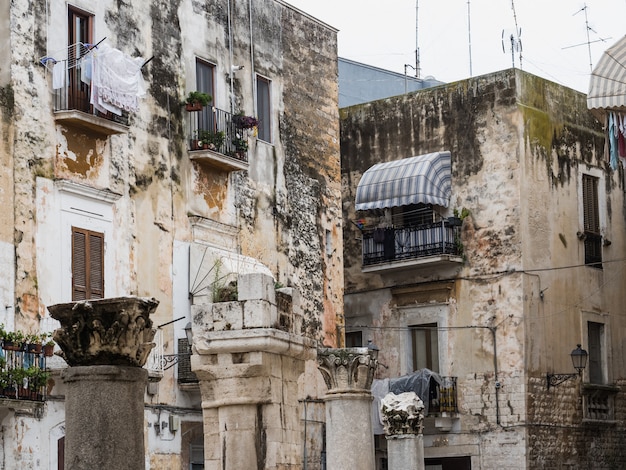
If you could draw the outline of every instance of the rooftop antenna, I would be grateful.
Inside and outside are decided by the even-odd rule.
[[[503,52],[506,53],[506,44],[508,43],[510,48],[512,61],[512,67],[515,68],[515,53],[518,52],[519,54],[519,65],[522,70],[522,53],[521,30],[518,26],[515,8],[514,4],[514,0],[511,0],[511,6],[512,6],[515,29],[512,33],[510,30],[502,30],[502,42]]]
[[[589,33],[590,31],[597,35],[599,34],[593,29],[589,25],[587,11],[588,7],[585,2],[583,7],[579,10],[575,12],[572,16],[574,16],[581,12],[584,12],[585,18],[585,22],[587,41],[584,43],[578,44],[571,46],[564,47],[562,50],[575,47],[581,46],[586,44],[588,49],[589,60],[590,72],[593,72],[592,58],[591,49],[591,44],[597,42],[606,42],[607,39],[611,39],[611,37],[607,38],[600,38],[591,42]]]
[[[420,78],[420,54],[418,42],[418,18],[419,0],[416,0],[416,44],[415,57],[416,63],[415,70],[416,78]],[[405,77],[406,75],[406,65],[405,67]],[[406,89],[405,92],[406,94]]]
[[[467,0],[467,4],[468,26],[468,37],[469,59],[469,74],[471,78],[473,76],[472,69],[472,57],[471,36],[470,14],[470,0]]]

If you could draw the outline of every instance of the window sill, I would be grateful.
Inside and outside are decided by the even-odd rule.
[[[605,392],[611,394],[616,394],[622,389],[616,385],[602,384],[582,383],[582,390],[583,394],[588,394],[600,391]]]

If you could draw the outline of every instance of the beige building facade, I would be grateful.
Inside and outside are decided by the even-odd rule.
[[[624,214],[624,170],[621,164],[612,169],[606,154],[606,129],[587,111],[585,95],[518,70],[513,69],[341,110],[342,187],[344,204],[345,290],[346,344],[359,347],[371,339],[381,351],[374,389],[398,391],[421,390],[426,409],[424,449],[426,469],[621,468],[626,462],[619,442],[624,436],[624,304],[624,264],[626,221]],[[579,377],[569,355],[580,344],[589,361]],[[376,441],[379,468],[385,468],[386,444],[380,429]]]
[[[152,319],[158,327],[154,350],[148,364],[151,379],[145,394],[146,468],[202,468],[211,453],[204,447],[202,399],[198,379],[190,371],[189,346],[183,327],[192,320],[192,307],[236,300],[239,275],[264,276],[273,288],[288,290],[290,298],[297,298],[298,330],[293,332],[311,349],[316,342],[337,346],[342,331],[343,285],[336,30],[279,0],[237,2],[226,0],[159,2],[102,2],[49,0],[35,4],[0,2],[2,43],[0,73],[0,220],[0,321],[7,331],[44,332],[57,328],[46,309],[49,305],[90,298],[126,296],[154,297],[160,303]],[[65,364],[55,356],[45,364],[53,370],[45,398],[33,405],[10,397],[1,399],[2,429],[0,468],[62,469],[65,389],[58,372]],[[321,379],[310,354],[302,356],[302,371],[293,380],[291,432],[299,436],[307,416],[316,416],[316,403],[309,404],[308,415],[302,415],[306,396],[314,403]],[[321,426],[309,425],[311,469],[320,464]],[[198,111],[187,111],[184,102],[191,91],[205,92],[211,99]],[[292,446],[283,461],[302,462],[302,446]],[[267,459],[265,468],[278,468],[275,460]]]

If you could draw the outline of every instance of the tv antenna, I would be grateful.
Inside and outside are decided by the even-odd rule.
[[[515,8],[514,4],[514,0],[511,0],[511,4],[512,8],[515,27],[515,31],[505,30],[502,31],[502,44],[503,52],[506,53],[507,44],[510,49],[513,69],[515,66],[515,53],[519,53],[519,65],[522,70],[522,53],[521,30],[518,26]]]
[[[591,41],[589,32],[590,31],[599,36],[595,30],[589,26],[587,10],[589,9],[585,2],[583,7],[579,10],[575,12],[572,16],[579,14],[580,12],[584,12],[587,41],[584,43],[577,44],[571,46],[563,47],[562,50],[575,47],[578,47],[586,44],[588,49],[589,61],[590,72],[593,72],[592,58],[591,49],[591,44],[598,42],[606,42],[607,39],[611,39],[611,37],[607,38],[601,38]]]

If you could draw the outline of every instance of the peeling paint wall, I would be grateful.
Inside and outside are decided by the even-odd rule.
[[[105,233],[105,295],[135,295],[156,297],[160,303],[154,319],[156,325],[190,314],[188,246],[197,240],[191,220],[196,217],[209,223],[201,241],[252,258],[267,266],[278,284],[299,289],[303,302],[306,336],[336,346],[343,312],[343,287],[336,30],[277,0],[242,2],[181,0],[170,2],[73,1],[70,5],[93,15],[94,41],[102,40],[130,55],[151,59],[142,71],[148,91],[125,131],[109,136],[54,119],[51,71],[39,64],[39,57],[67,54],[67,2],[51,0],[41,4],[2,4],[0,36],[12,47],[0,50],[5,56],[0,67],[0,204],[9,209],[0,214],[0,259],[4,273],[0,282],[0,322],[36,332],[49,304],[70,301],[67,228],[76,223]],[[250,137],[247,170],[227,172],[205,162],[191,161],[188,149],[189,115],[181,104],[188,91],[196,90],[196,57],[216,65],[214,105],[226,111],[256,115],[255,74],[271,79],[272,144]],[[174,367],[165,373],[155,394],[146,397],[148,403],[195,409],[199,416],[199,393],[179,390]],[[177,340],[183,336],[181,322],[163,329],[165,353],[177,353]],[[155,467],[180,461],[166,453],[152,457]],[[5,451],[15,445],[15,435],[4,433]],[[315,369],[308,371],[307,380],[318,381]],[[69,193],[76,195],[73,204],[66,204]],[[245,66],[234,73],[231,65]],[[36,428],[45,435],[46,427]]]
[[[410,350],[409,324],[438,323],[440,374],[458,377],[460,429],[443,437],[434,426],[425,432],[425,456],[470,455],[479,468],[535,468],[560,462],[575,449],[584,457],[577,468],[586,468],[598,459],[607,464],[626,461],[624,453],[587,450],[595,445],[605,449],[625,432],[620,406],[615,405],[617,427],[600,431],[589,445],[581,436],[590,437],[581,423],[583,398],[571,388],[572,398],[563,400],[558,391],[546,390],[545,373],[571,370],[570,352],[578,343],[587,344],[587,321],[606,322],[606,366],[609,384],[618,383],[616,401],[622,397],[621,383],[626,371],[620,357],[624,352],[620,332],[626,325],[620,313],[626,299],[621,288],[622,258],[626,252],[623,169],[610,170],[606,160],[602,127],[586,109],[585,95],[517,70],[509,70],[341,110],[342,187],[344,204],[345,304],[347,331],[363,331],[363,340],[372,339],[380,348],[380,361],[389,367],[378,372],[380,377],[395,377],[411,372],[405,364]],[[373,215],[354,212],[355,192],[362,173],[374,164],[442,150],[452,153],[452,195],[449,207],[442,210],[443,217],[465,209],[469,213],[462,225],[463,264],[455,268],[436,267],[392,273],[363,273],[361,263],[361,238],[353,220]],[[603,247],[604,270],[585,266],[584,245],[577,237],[582,228],[580,184],[583,172],[598,175],[602,235],[612,243]],[[563,439],[542,428],[550,423],[572,428],[572,439]],[[575,381],[563,386],[577,387]]]

